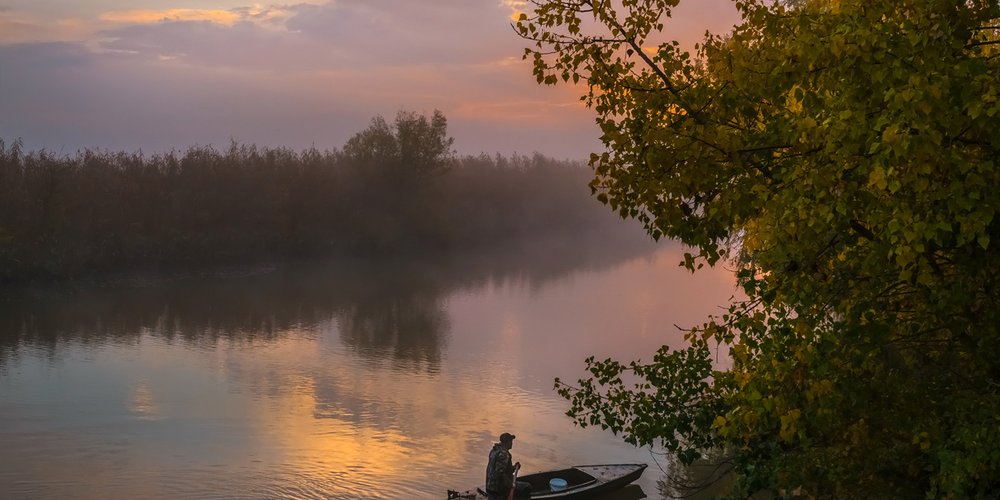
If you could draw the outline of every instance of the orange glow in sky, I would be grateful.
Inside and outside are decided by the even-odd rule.
[[[199,144],[228,144],[230,139],[267,146],[338,148],[377,115],[392,116],[402,109],[428,113],[436,109],[446,114],[459,153],[540,153],[555,157],[584,159],[601,148],[592,110],[581,108],[578,86],[539,86],[522,54],[529,42],[518,37],[510,23],[532,6],[523,0],[407,2],[364,0],[314,0],[285,3],[252,2],[244,0],[147,0],[139,4],[130,0],[91,0],[83,3],[60,0],[5,0],[0,7],[0,58],[6,99],[0,100],[0,135],[8,142],[21,137],[27,149],[45,148],[63,152],[89,147],[157,152]],[[707,29],[726,32],[738,19],[731,0],[684,0],[667,23],[666,35],[691,47]]]
[[[99,20],[119,23],[142,24],[175,21],[208,21],[225,25],[231,25],[240,20],[240,15],[231,11],[212,9],[205,10],[201,9],[167,9],[165,10],[134,10],[106,12],[99,16]]]

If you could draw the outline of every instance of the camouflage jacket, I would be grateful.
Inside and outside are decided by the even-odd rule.
[[[504,492],[509,491],[513,484],[513,470],[512,457],[509,451],[501,443],[495,443],[490,453],[486,473],[486,482],[485,487],[488,492]]]

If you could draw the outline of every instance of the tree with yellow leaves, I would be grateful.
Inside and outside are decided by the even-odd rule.
[[[587,359],[592,378],[557,385],[578,424],[603,426],[635,444],[660,443],[687,463],[716,447],[729,451],[740,479],[733,494],[745,495],[764,490],[782,496],[833,497],[978,497],[1000,491],[1000,231],[1000,4],[995,0],[805,0],[793,2],[735,1],[743,20],[726,36],[707,35],[693,56],[669,39],[664,23],[679,0],[539,0],[514,26],[533,45],[525,51],[540,84],[583,83],[583,100],[595,110],[606,150],[591,156],[596,196],[622,215],[641,219],[652,236],[676,238],[696,249],[681,263],[691,269],[723,262],[733,263],[748,299],[689,332],[690,348],[671,351],[664,346],[649,363]],[[717,341],[731,350],[732,369],[714,371],[708,348]],[[637,385],[622,382],[625,371],[639,376]]]

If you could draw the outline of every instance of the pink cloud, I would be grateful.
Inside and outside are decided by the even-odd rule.
[[[338,147],[375,114],[393,116],[400,108],[428,112],[439,108],[447,115],[460,152],[541,152],[555,156],[583,158],[599,147],[592,112],[579,105],[577,88],[537,86],[528,65],[519,59],[525,44],[509,26],[512,11],[524,7],[513,0],[441,0],[433,2],[401,2],[394,0],[342,0],[334,2],[206,10],[112,11],[88,25],[76,24],[72,43],[5,44],[0,34],[0,64],[4,94],[0,99],[0,138],[23,137],[29,145],[73,149],[85,146],[159,150],[199,143],[225,143],[230,138],[270,145]],[[667,28],[679,36],[699,36],[708,26],[733,24],[723,11],[733,8],[728,0],[684,1]],[[0,11],[0,33],[14,21],[28,17],[15,11]],[[63,40],[53,27],[50,38]]]

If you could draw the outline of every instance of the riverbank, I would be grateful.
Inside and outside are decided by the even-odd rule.
[[[457,254],[553,236],[569,240],[614,234],[623,221],[589,195],[590,170],[578,163],[537,156],[449,158],[438,173],[398,185],[393,167],[360,162],[342,151],[295,151],[234,144],[222,153],[210,147],[191,148],[186,152],[145,157],[140,153],[82,151],[71,157],[57,157],[44,151],[24,153],[17,144],[0,145],[0,287],[57,283],[76,284],[161,279],[200,273],[241,272],[293,262],[335,258],[392,258]]]

